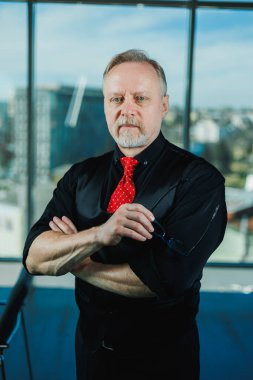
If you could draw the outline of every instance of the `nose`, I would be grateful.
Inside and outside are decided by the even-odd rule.
[[[123,104],[122,105],[121,110],[121,114],[124,116],[131,115],[135,115],[136,109],[135,104],[133,100],[134,99],[125,98],[125,100]]]

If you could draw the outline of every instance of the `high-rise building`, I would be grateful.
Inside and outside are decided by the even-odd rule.
[[[37,89],[36,93],[35,108],[35,170],[36,182],[44,183],[63,166],[68,166],[87,157],[98,155],[112,148],[113,142],[107,130],[106,122],[104,117],[103,104],[103,96],[101,90],[92,88],[85,88],[84,83],[80,83],[80,85],[76,88],[64,86],[41,87]],[[17,89],[15,94],[14,101],[15,114],[14,123],[14,136],[15,158],[13,166],[13,171],[20,181],[26,177],[27,169],[27,110],[26,89]]]
[[[12,158],[13,158],[12,145],[13,136],[12,135],[13,131],[11,127],[12,126],[11,119],[10,110],[7,102],[2,101],[0,104],[0,178],[8,178],[9,169]]]

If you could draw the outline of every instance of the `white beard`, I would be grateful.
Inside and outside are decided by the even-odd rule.
[[[125,116],[118,120],[115,124],[113,130],[114,130],[113,137],[116,143],[120,146],[124,148],[131,148],[140,147],[146,145],[147,141],[147,139],[145,135],[142,131],[142,126],[140,122],[134,117],[129,117]],[[133,131],[130,129],[126,129],[122,131],[118,130],[123,124],[127,124],[134,125],[139,128],[139,131],[138,136],[135,137]]]
[[[141,132],[138,137],[134,137],[131,131],[132,130],[126,130],[122,132],[121,132],[119,136],[118,137],[114,136],[114,140],[115,140],[117,144],[123,148],[133,148],[145,146],[147,142],[147,139],[146,136]]]

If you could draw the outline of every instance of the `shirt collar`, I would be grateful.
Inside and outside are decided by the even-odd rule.
[[[161,131],[158,136],[147,148],[137,155],[134,158],[138,160],[141,165],[146,166],[157,159],[160,155],[163,148],[166,142],[166,140],[163,135]],[[124,157],[124,154],[120,151],[119,147],[115,144],[114,156],[114,160],[115,164],[119,161],[121,157]]]

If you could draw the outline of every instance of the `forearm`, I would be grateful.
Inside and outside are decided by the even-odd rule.
[[[90,229],[73,234],[67,235],[61,232],[47,231],[38,236],[31,245],[26,262],[27,268],[31,274],[58,275],[62,275],[70,271],[78,264],[86,258],[101,248],[102,244],[97,241],[97,227],[95,227]]]
[[[108,220],[107,222],[99,226],[79,232],[71,220],[65,216],[60,217],[54,217],[49,223],[51,230],[43,233],[36,238],[30,247],[26,261],[28,271],[33,274],[61,275],[69,272],[86,258],[104,246],[116,245],[121,241],[122,237],[126,237],[141,241],[152,238],[151,232],[154,230],[150,220],[154,220],[154,216],[146,209],[142,205],[134,204],[125,204],[118,209]]]
[[[73,274],[83,280],[95,286],[111,292],[130,297],[154,297],[157,295],[151,291],[135,274],[131,269],[128,264],[122,264],[116,265],[106,264],[95,262],[89,260],[87,265],[84,261],[84,264],[74,271],[72,271]]]

